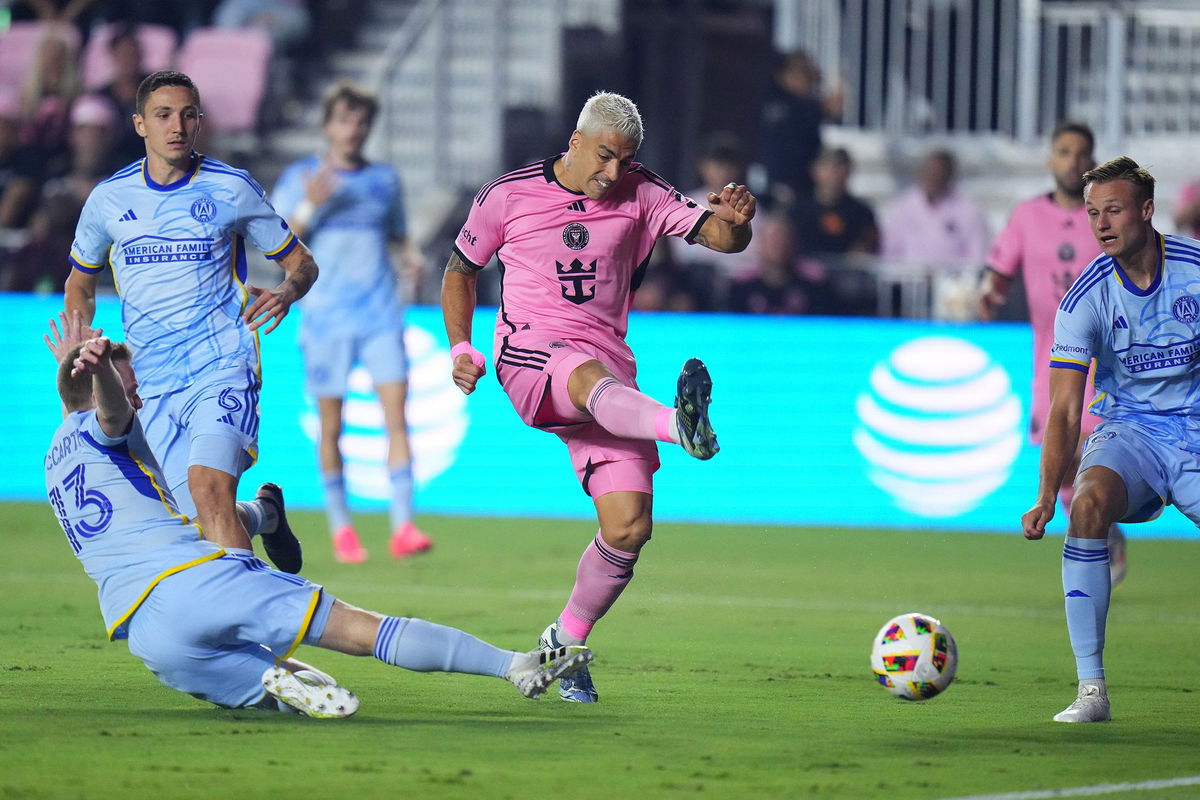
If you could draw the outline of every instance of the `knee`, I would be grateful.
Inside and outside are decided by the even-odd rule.
[[[1110,526],[1117,521],[1120,514],[1115,509],[1116,503],[1102,492],[1092,487],[1077,491],[1071,505],[1069,519],[1069,535],[1082,538],[1105,538]]]
[[[637,553],[651,539],[653,525],[651,516],[649,512],[643,512],[619,524],[606,526],[602,529],[601,534],[605,542],[618,549],[626,552]]]

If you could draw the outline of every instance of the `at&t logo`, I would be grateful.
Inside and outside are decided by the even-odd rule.
[[[1020,401],[1012,391],[1009,375],[978,346],[954,337],[925,337],[902,344],[872,370],[868,386],[857,396],[856,408],[860,422],[852,434],[855,446],[868,463],[868,479],[889,495],[898,507],[922,517],[946,517],[968,512],[1006,482],[1020,450],[1024,424]]]

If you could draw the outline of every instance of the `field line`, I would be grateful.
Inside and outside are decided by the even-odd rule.
[[[767,597],[748,595],[719,595],[667,592],[660,592],[647,585],[636,595],[626,599],[625,603],[660,604],[673,606],[716,607],[794,611],[856,613],[895,615],[895,602],[860,600]],[[453,597],[476,596],[493,598],[505,596],[527,600],[556,601],[563,599],[564,590],[526,589],[508,587],[432,584],[409,584],[400,589],[391,584],[365,581],[355,583],[355,588],[378,591],[398,591],[401,595],[446,596]],[[1010,606],[975,604],[945,603],[933,608],[919,609],[946,618],[957,616],[982,616],[1007,618],[1063,620],[1062,605],[1032,606]],[[1200,614],[1167,614],[1154,611],[1126,610],[1116,607],[1110,613],[1110,620],[1122,623],[1169,624],[1193,626],[1200,625]],[[336,587],[330,589],[337,596]]]
[[[952,798],[943,798],[943,800],[1044,800],[1055,798],[1090,796],[1155,790],[1200,785],[1200,775],[1180,778],[1074,787],[1032,791],[1022,791],[998,794],[975,795]]]

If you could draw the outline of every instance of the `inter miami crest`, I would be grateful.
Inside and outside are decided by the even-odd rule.
[[[586,227],[579,223],[570,223],[563,230],[562,236],[564,244],[570,249],[574,251],[579,251],[586,247],[590,240],[590,235]]]
[[[564,298],[574,304],[579,305],[589,301],[595,297],[595,286],[597,263],[596,259],[586,264],[577,259],[573,259],[568,266],[556,261],[556,272],[561,285],[562,294]]]
[[[1074,260],[1076,253],[1075,249],[1071,243],[1064,243],[1060,245],[1057,255],[1061,262],[1071,262]]]

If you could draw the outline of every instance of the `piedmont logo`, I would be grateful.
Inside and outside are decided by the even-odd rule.
[[[856,404],[859,424],[852,434],[854,445],[868,462],[868,478],[891,497],[896,506],[917,516],[942,518],[968,512],[1007,481],[1020,450],[1024,428],[1023,411],[1006,372],[979,347],[956,337],[917,338],[900,346],[872,369],[868,388],[859,394]]]
[[[466,398],[450,379],[448,350],[427,330],[410,324],[404,334],[409,364],[406,414],[412,451],[415,485],[419,487],[437,477],[453,463],[467,430]],[[385,502],[391,497],[387,463],[387,442],[383,411],[374,392],[371,377],[365,368],[358,364],[350,374],[344,408],[345,425],[341,441],[347,490],[354,498]],[[307,436],[315,444],[319,437],[319,418],[313,401],[309,397],[300,421]]]

